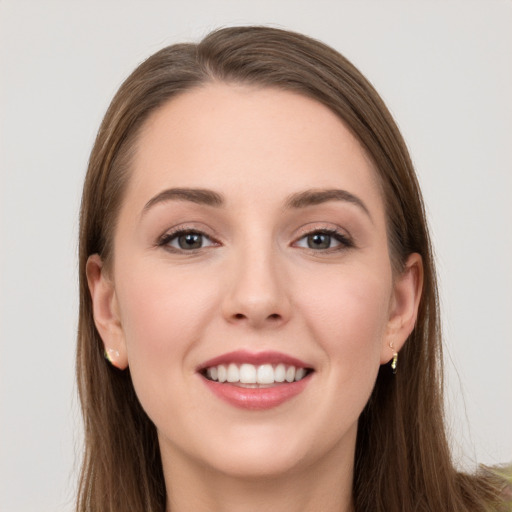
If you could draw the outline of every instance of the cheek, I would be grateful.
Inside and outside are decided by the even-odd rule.
[[[154,263],[149,265],[130,266],[129,272],[123,272],[123,267],[119,266],[120,286],[116,289],[131,374],[138,393],[150,394],[143,390],[158,393],[175,385],[178,379],[178,374],[188,369],[190,374],[194,373],[194,367],[187,368],[186,363],[187,354],[200,340],[204,327],[208,323],[216,295],[214,286],[208,284],[209,280],[203,280],[200,287],[195,275],[182,272],[171,271],[168,267]]]
[[[311,443],[323,443],[323,449],[329,450],[347,434],[357,428],[357,421],[373,390],[379,369],[381,352],[387,325],[391,279],[385,268],[375,269],[368,266],[351,266],[336,272],[330,270],[328,279],[304,280],[300,283],[301,293],[296,296],[301,298],[296,308],[300,313],[310,338],[314,339],[322,354],[317,374],[317,384],[311,396],[311,407],[315,409],[318,422],[311,431]],[[323,439],[318,441],[318,429],[322,429]]]
[[[312,335],[322,347],[329,364],[343,381],[351,381],[356,376],[368,372],[372,375],[376,373],[380,364],[381,349],[387,325],[391,287],[391,279],[386,271],[361,271],[353,267],[337,274],[332,273],[329,278],[315,283],[314,290],[310,288],[309,293],[304,294],[301,307]],[[320,287],[317,283],[324,283]]]
[[[192,332],[200,325],[201,316],[208,308],[215,295],[215,286],[209,286],[209,280],[201,279],[201,286],[197,277],[193,273],[181,272],[169,268],[164,264],[131,266],[129,271],[124,272],[118,281],[120,285],[116,287],[122,322],[129,346],[135,350],[142,340],[144,347],[151,347],[158,351],[166,350],[171,339],[180,338],[179,333]]]

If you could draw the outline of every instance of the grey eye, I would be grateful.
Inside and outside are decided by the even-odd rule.
[[[319,251],[334,250],[354,247],[353,241],[344,234],[340,232],[332,230],[323,230],[316,230],[304,235],[293,244],[296,247]]]
[[[214,242],[206,235],[200,232],[192,231],[181,231],[165,236],[161,243],[161,244],[177,250],[186,251],[190,251],[200,249],[214,245]]]
[[[307,244],[309,248],[314,249],[327,249],[331,247],[331,235],[323,233],[315,233],[307,236]]]
[[[196,249],[200,249],[203,245],[203,235],[196,233],[186,233],[188,234],[181,235],[177,237],[177,241],[180,248],[185,250]]]
[[[304,236],[297,241],[294,245],[299,247],[316,250],[324,250],[333,248],[344,245],[348,245],[342,235],[335,233],[331,233],[323,231],[315,231]]]

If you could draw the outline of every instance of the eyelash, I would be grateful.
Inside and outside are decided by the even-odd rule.
[[[195,229],[180,228],[174,231],[165,233],[157,242],[157,246],[165,248],[173,252],[186,253],[184,252],[193,253],[205,248],[220,245],[219,243],[210,236],[199,230]],[[188,249],[185,249],[181,247],[173,247],[170,243],[175,240],[178,241],[181,236],[185,236],[188,235],[196,235],[202,238],[202,242],[205,238],[212,243],[204,247],[201,243],[201,247]]]
[[[202,231],[195,229],[190,229],[182,228],[166,233],[160,237],[156,245],[159,247],[164,247],[168,250],[179,253],[194,253],[205,248],[218,246],[221,244]],[[332,238],[340,244],[338,246],[319,249],[310,247],[302,247],[308,250],[316,253],[321,252],[335,252],[354,247],[354,242],[346,235],[335,229],[320,228],[304,233],[301,237],[294,241],[292,245],[296,247],[299,241],[303,240],[316,235],[324,235]],[[178,241],[181,236],[194,235],[202,238],[201,247],[186,249],[182,247],[173,247],[170,242]],[[206,238],[210,243],[206,247],[203,244]]]
[[[354,247],[355,245],[351,238],[350,238],[345,234],[335,229],[323,228],[319,228],[305,233],[299,238],[294,242],[294,245],[300,241],[316,235],[324,235],[328,236],[332,238],[340,244],[334,247],[330,247],[323,249],[317,249],[309,247],[303,247],[316,253],[321,252],[335,252]]]

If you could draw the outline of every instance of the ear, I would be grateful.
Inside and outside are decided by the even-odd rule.
[[[412,253],[407,259],[403,272],[399,275],[395,277],[394,281],[387,327],[383,342],[381,357],[381,364],[386,364],[391,360],[395,352],[399,352],[405,342],[415,326],[423,285],[423,265],[421,256],[416,253]]]
[[[122,370],[126,369],[128,364],[125,340],[120,318],[116,294],[113,282],[107,274],[102,261],[98,254],[94,254],[89,257],[86,265],[86,272],[88,284],[92,300],[94,322],[102,340],[104,345],[106,357],[112,365]]]

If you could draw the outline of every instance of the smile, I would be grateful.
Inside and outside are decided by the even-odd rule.
[[[239,364],[231,363],[228,365],[220,364],[220,365],[208,367],[205,372],[206,379],[223,383],[227,383],[243,385],[248,385],[252,387],[267,386],[284,383],[290,383],[301,380],[309,373],[308,369],[301,367],[297,368],[292,365],[288,366],[282,363],[274,365],[268,363],[257,366],[253,364],[247,363]]]
[[[276,407],[298,395],[304,390],[309,382],[314,371],[312,367],[297,359],[286,355],[274,352],[269,352],[253,354],[245,351],[238,351],[218,357],[203,364],[198,371],[207,387],[219,398],[238,408],[253,410],[262,410]]]

